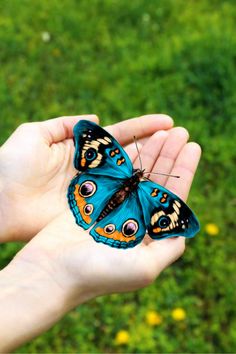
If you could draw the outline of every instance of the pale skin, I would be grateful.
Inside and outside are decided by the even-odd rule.
[[[28,242],[5,269],[0,272],[0,351],[11,351],[45,331],[54,324],[70,310],[94,297],[110,293],[131,291],[144,287],[153,282],[160,273],[184,253],[185,241],[183,236],[154,242],[147,234],[141,244],[132,249],[120,250],[95,242],[88,233],[76,225],[74,218],[67,205],[66,192],[70,180],[75,174],[73,163],[74,148],[72,138],[72,128],[80,118],[98,121],[96,116],[77,116],[59,118],[39,123],[26,124],[18,128],[0,149],[0,220],[1,224],[0,243],[20,240]],[[173,120],[165,115],[148,115],[115,124],[106,128],[125,148],[136,168],[140,167],[136,149],[133,140],[133,135],[137,138],[143,166],[146,170],[180,175],[179,179],[155,175],[150,178],[169,189],[186,201],[202,150],[197,143],[188,143],[188,132],[183,128],[173,128]]]

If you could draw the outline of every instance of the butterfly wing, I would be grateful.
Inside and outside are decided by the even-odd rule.
[[[110,176],[114,178],[123,178],[131,176],[133,169],[132,164],[128,156],[119,143],[106,131],[95,123],[81,119],[75,126],[73,131],[74,133],[75,148],[74,165],[76,169],[82,172],[87,172],[92,174]]]
[[[120,187],[122,180],[117,180],[110,177],[88,174],[84,174],[78,175],[72,180],[69,186],[67,195],[70,208],[74,215],[77,224],[82,227],[86,230],[93,224],[99,216],[102,210],[107,203],[111,197]]]
[[[154,239],[161,239],[176,236],[184,236],[188,238],[193,237],[199,230],[199,223],[196,217],[189,207],[178,197],[163,187],[151,181],[144,181],[139,184],[138,193],[142,206],[145,222],[149,235]]]
[[[133,192],[118,208],[114,210],[109,214],[101,220],[97,222],[93,228],[90,233],[97,242],[101,242],[117,248],[129,248],[133,247],[142,241],[146,231],[142,208],[139,202],[137,192]]]

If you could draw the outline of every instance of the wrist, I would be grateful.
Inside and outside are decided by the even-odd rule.
[[[4,161],[4,157],[2,151],[3,148],[0,148],[0,226],[1,224],[0,231],[0,243],[7,242],[13,239],[14,239],[14,232],[15,234],[13,223],[14,225],[14,210],[11,210],[11,212],[9,212],[11,208],[11,204],[10,199],[7,192],[8,184],[4,177],[4,168],[5,170]]]
[[[15,225],[15,215],[14,210],[11,206],[10,200],[6,192],[3,179],[2,180],[0,175],[0,226],[1,224],[0,231],[0,243],[3,243],[13,241],[17,239],[17,235],[19,234],[21,230],[20,230],[19,226]]]
[[[68,310],[69,303],[67,301],[66,292],[57,285],[45,271],[39,266],[19,260],[15,259],[3,270],[0,273],[0,352],[5,351],[11,351],[29,340],[42,333],[48,329],[62,317]]]
[[[25,212],[28,203],[26,203],[19,201],[21,196],[24,192],[24,191],[20,182],[14,181],[14,178],[10,178],[11,176],[8,171],[9,167],[9,156],[7,155],[12,155],[6,152],[3,145],[0,149],[0,226],[0,244],[5,242],[29,240],[33,235],[29,235],[29,226],[27,220],[27,215]]]
[[[50,279],[53,284],[60,289],[64,305],[67,311],[90,299],[100,295],[88,280],[87,273],[83,271],[83,267],[89,257],[83,246],[83,239],[87,240],[88,234],[76,224],[73,216],[68,208],[66,211],[62,213],[50,223],[42,230],[19,252],[15,258],[17,262],[35,265],[44,271]]]
[[[0,272],[0,352],[12,350],[47,330],[52,326],[71,309],[86,301],[98,295],[78,265],[71,262],[71,253],[81,237],[81,231],[75,223],[69,210],[57,218],[46,227],[38,234],[20,251],[9,265],[5,269]],[[88,256],[85,252],[83,259]]]

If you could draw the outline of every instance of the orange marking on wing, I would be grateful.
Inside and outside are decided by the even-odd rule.
[[[159,192],[160,191],[156,188],[152,191],[151,196],[153,197],[157,196]]]
[[[117,160],[117,165],[119,166],[125,162],[125,158],[124,157]]]
[[[82,217],[84,221],[88,224],[92,221],[91,220],[90,216],[85,214],[83,210],[84,207],[87,203],[85,199],[79,193],[79,189],[80,187],[77,183],[75,186],[74,195],[76,202],[76,203],[78,207]]]
[[[110,156],[113,157],[121,152],[120,151],[117,147],[115,150],[111,150],[110,152]]]
[[[160,201],[161,203],[165,203],[167,199],[167,195],[168,197],[167,193],[163,193],[163,195]]]
[[[162,229],[158,227],[152,230],[154,233],[159,233],[161,230]]]
[[[109,234],[106,233],[103,228],[99,227],[98,226],[95,230],[99,235],[112,239],[117,240],[123,242],[131,242],[129,241],[134,240],[137,238],[134,236],[132,236],[128,238],[124,236],[123,235],[122,233],[118,231],[114,231],[113,233]]]
[[[84,158],[82,158],[81,161],[81,166],[84,167],[86,163],[86,159]]]

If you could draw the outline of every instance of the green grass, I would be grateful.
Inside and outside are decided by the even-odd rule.
[[[4,141],[19,124],[26,121],[44,120],[53,117],[72,114],[97,113],[104,124],[147,113],[160,112],[173,116],[177,125],[183,125],[189,129],[192,139],[198,141],[203,149],[203,156],[190,197],[189,203],[200,218],[202,230],[196,238],[188,242],[187,251],[183,258],[162,274],[152,286],[134,293],[108,296],[94,300],[70,313],[51,330],[22,348],[20,352],[195,352],[236,352],[235,280],[236,268],[234,261],[236,243],[235,236],[235,205],[236,119],[236,38],[235,34],[236,8],[234,1],[214,0],[155,0],[144,1],[108,0],[78,1],[74,0],[46,1],[11,0],[0,3],[0,105],[1,109],[0,132],[0,144]],[[8,263],[19,245],[1,245],[1,267]],[[148,310],[156,310],[163,318],[162,324],[155,327],[148,326],[144,320]],[[127,330],[131,337],[125,346],[116,346],[114,340],[117,332],[122,329]],[[182,307],[188,315],[184,321],[177,322],[172,319],[171,312],[174,307]],[[203,227],[211,221],[220,227],[219,235],[212,237],[206,234]],[[45,31],[50,32],[50,41],[44,42],[41,35]]]

